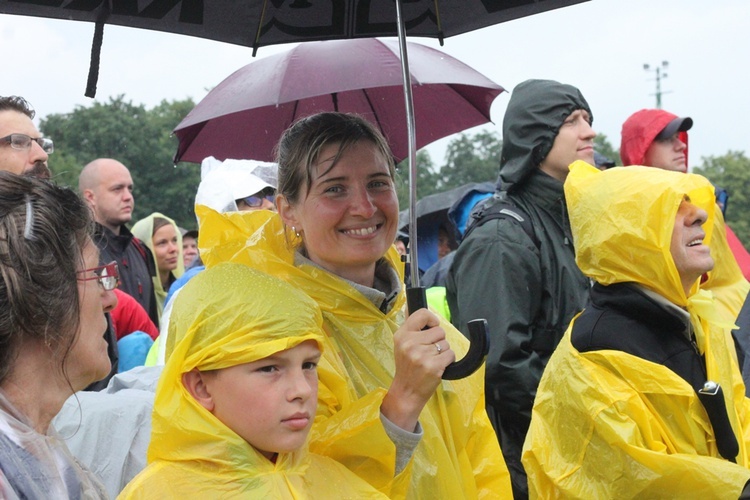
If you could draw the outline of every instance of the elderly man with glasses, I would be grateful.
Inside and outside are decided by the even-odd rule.
[[[17,174],[31,175],[42,178],[50,178],[51,175],[47,165],[48,155],[54,151],[53,141],[42,137],[33,122],[35,112],[30,105],[24,98],[17,96],[0,97],[0,170],[8,171]]]

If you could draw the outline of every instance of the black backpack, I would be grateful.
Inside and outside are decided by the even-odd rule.
[[[518,222],[537,248],[540,248],[540,242],[534,231],[532,222],[526,213],[514,204],[509,199],[498,200],[495,195],[481,203],[472,211],[463,236],[462,241],[467,239],[471,232],[491,220],[505,218],[512,218]]]

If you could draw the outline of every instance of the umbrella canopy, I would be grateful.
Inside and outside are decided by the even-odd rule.
[[[494,193],[496,185],[492,182],[482,182],[466,184],[443,192],[436,193],[423,197],[417,202],[415,211],[417,219],[417,240],[419,260],[418,267],[423,272],[430,268],[438,259],[438,235],[441,225],[447,231],[451,247],[456,248],[465,225],[466,215],[455,213],[461,210],[470,211],[476,202]],[[404,232],[410,232],[409,209],[407,208],[399,213],[399,229]],[[456,227],[463,222],[464,227]],[[457,221],[454,217],[461,219]]]
[[[200,162],[204,157],[273,159],[273,149],[284,131],[299,118],[321,111],[355,112],[378,126],[388,140],[395,158],[402,161],[408,154],[407,125],[398,41],[371,39],[325,41],[301,44],[286,52],[255,61],[234,72],[210,92],[174,130],[180,142],[174,161]],[[421,147],[446,136],[490,121],[490,104],[504,89],[465,64],[435,49],[416,43],[408,43],[409,61],[416,122],[420,123],[416,131],[416,146]]]
[[[70,1],[34,1],[0,0],[0,13],[26,15],[110,24],[176,33],[252,47],[294,42],[350,38],[364,38],[396,35],[396,8],[393,0],[243,0],[205,0],[95,1],[76,0]],[[586,0],[409,0],[403,2],[403,14],[407,35],[439,38],[451,36],[507,21],[574,4],[581,3]]]

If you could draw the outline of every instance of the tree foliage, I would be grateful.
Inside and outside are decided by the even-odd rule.
[[[694,173],[703,175],[711,181],[714,185],[726,189],[729,195],[726,211],[726,220],[728,224],[743,243],[747,247],[750,242],[750,192],[748,188],[750,184],[750,159],[745,156],[744,152],[730,151],[722,156],[711,156],[702,158],[702,166],[693,168]]]
[[[49,165],[57,182],[77,188],[80,170],[93,159],[105,157],[117,159],[129,168],[134,184],[135,207],[133,222],[157,211],[171,217],[182,227],[193,228],[196,224],[193,206],[195,194],[200,180],[200,167],[185,163],[174,165],[172,159],[177,147],[177,140],[170,132],[195,105],[191,99],[179,101],[163,101],[152,109],[146,109],[144,105],[135,105],[120,95],[106,103],[95,102],[89,107],[78,106],[70,113],[49,115],[39,122],[41,132],[55,141],[55,152],[50,158]]]
[[[471,136],[466,134],[462,134],[448,145],[446,156],[446,164],[441,167],[437,191],[444,191],[470,183],[476,182],[495,181],[498,176],[501,154],[502,142],[498,134],[490,131],[483,131]]]
[[[421,198],[435,192],[435,184],[439,175],[429,153],[425,149],[417,151],[416,157],[417,171],[417,199]],[[396,166],[396,171],[397,175],[395,181],[399,204],[401,210],[408,208],[409,198],[409,168],[408,161],[404,160]]]
[[[606,135],[599,133],[594,139],[594,147],[597,152],[603,155],[610,160],[614,161],[616,165],[622,165],[620,157],[619,149],[616,150],[608,140]]]
[[[502,143],[498,134],[492,132],[484,131],[473,135],[462,134],[448,144],[446,152],[446,163],[441,167],[436,167],[427,151],[421,150],[417,152],[417,199],[436,193],[443,192],[472,182],[496,181],[499,169],[500,152]],[[403,161],[397,167],[398,178],[396,183],[400,207],[404,209],[408,207],[408,161]]]

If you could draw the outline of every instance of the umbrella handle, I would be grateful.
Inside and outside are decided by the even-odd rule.
[[[487,320],[483,319],[476,319],[468,322],[470,344],[469,349],[466,354],[461,360],[454,362],[447,366],[442,376],[444,380],[455,380],[465,378],[472,374],[481,367],[488,353],[489,347]],[[410,313],[421,308],[427,308],[426,291],[425,287],[412,287],[406,289],[407,301],[407,306]]]

